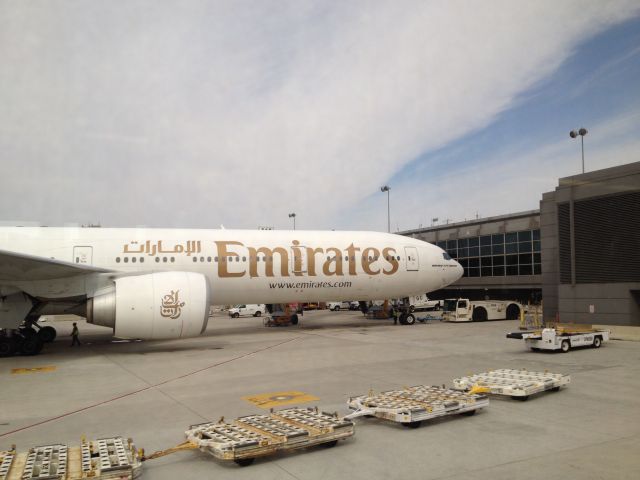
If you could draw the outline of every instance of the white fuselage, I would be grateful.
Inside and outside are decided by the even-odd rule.
[[[135,228],[129,229],[96,228],[4,227],[0,229],[0,250],[107,269],[114,273],[90,274],[73,278],[17,282],[13,285],[1,285],[0,289],[16,288],[36,297],[50,300],[93,295],[116,277],[163,271],[181,271],[201,273],[208,278],[212,304],[257,303],[277,303],[303,301],[368,300],[423,294],[449,285],[462,276],[462,269],[458,263],[448,258],[440,248],[429,243],[403,236],[373,232],[293,231],[166,229]]]

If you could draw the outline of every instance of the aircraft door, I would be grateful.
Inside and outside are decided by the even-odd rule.
[[[79,264],[83,264],[92,265],[92,246],[75,246],[73,250],[73,263]]]
[[[416,247],[405,247],[406,265],[407,271],[418,271],[419,267],[418,252]]]
[[[308,269],[308,264],[307,251],[304,246],[297,246],[291,248],[291,254],[290,259],[291,267],[291,271],[295,274],[301,275],[302,274],[306,274]]]

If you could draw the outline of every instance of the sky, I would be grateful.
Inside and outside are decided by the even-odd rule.
[[[586,171],[640,161],[640,4],[637,0],[579,1],[434,1],[190,0],[179,2],[140,0],[90,2],[65,0],[37,1],[7,0],[0,2],[0,223],[61,225],[98,223],[105,227],[258,228],[291,229],[293,211],[298,229],[387,230],[387,195],[379,187],[388,184],[392,232],[449,221],[453,222],[538,208],[542,193],[556,187],[558,178],[582,172],[580,141],[569,138],[569,131],[583,127]]]

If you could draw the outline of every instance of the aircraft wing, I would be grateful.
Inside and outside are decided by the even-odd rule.
[[[53,279],[66,278],[89,273],[107,273],[112,271],[83,264],[78,264],[36,256],[28,255],[2,250],[0,250],[0,283],[7,283],[29,281],[48,280]]]

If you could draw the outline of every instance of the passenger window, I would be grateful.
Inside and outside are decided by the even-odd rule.
[[[246,262],[246,258],[244,255],[242,258],[243,263],[244,262]]]
[[[140,257],[140,263],[144,263],[144,259],[145,261],[144,257]]]
[[[218,256],[214,257],[214,262],[216,262],[217,264],[218,260],[218,257],[216,257]]]
[[[128,263],[129,258],[128,257],[124,257],[124,262],[127,263]]]
[[[171,263],[174,263],[175,261],[175,257],[171,257],[170,259]]]
[[[137,257],[132,257],[131,260],[132,263],[135,263],[137,259],[135,258]]]
[[[207,262],[211,263],[212,259],[211,257],[207,257]]]
[[[157,263],[161,262],[160,261],[160,257],[155,257],[156,264]]]
[[[193,262],[197,262],[198,258],[197,260],[197,257],[193,257]]]
[[[458,307],[461,308],[467,308],[467,302],[465,301],[461,301],[458,303]]]
[[[166,263],[167,261],[167,257],[163,257],[163,262]]]
[[[120,257],[116,257],[116,263],[120,263]]]

